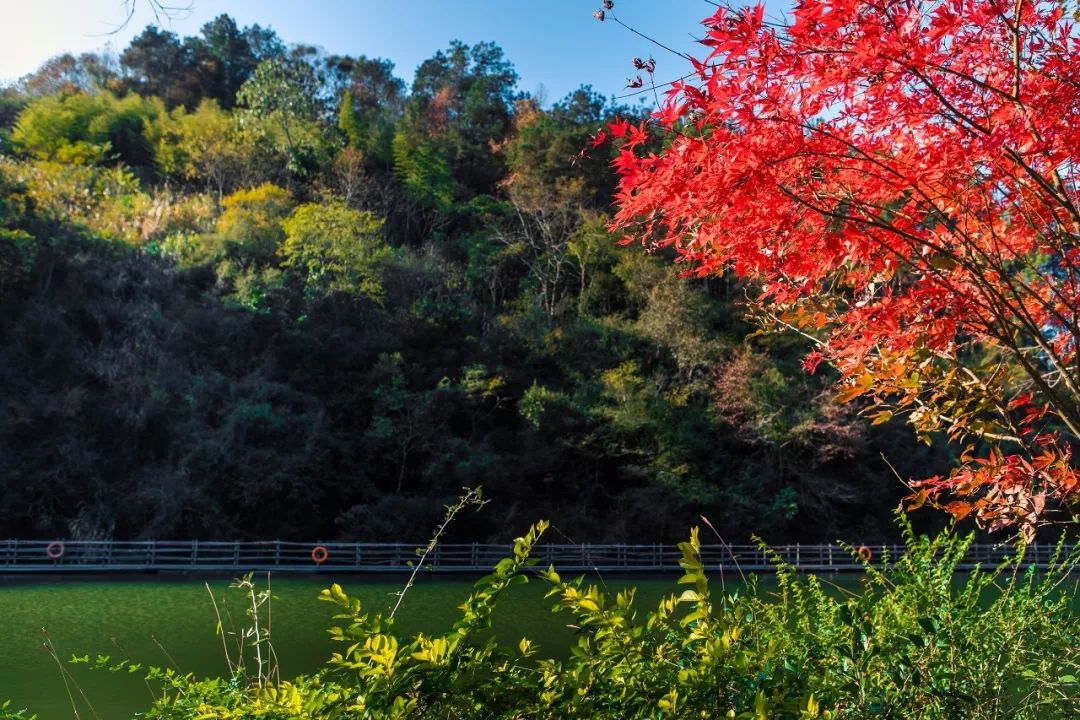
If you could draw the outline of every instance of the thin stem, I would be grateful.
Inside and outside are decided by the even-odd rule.
[[[430,541],[422,552],[409,577],[405,586],[397,595],[397,600],[389,615],[390,620],[394,618],[401,605],[406,594],[413,587],[416,578],[426,559],[435,548],[443,534],[458,513],[466,507],[471,505],[480,507],[487,503],[481,499],[481,488],[468,488],[455,504],[447,506],[443,522],[439,525]]]
[[[225,632],[220,612],[215,598],[208,582],[203,583],[210,597],[214,610],[217,621],[217,630],[222,641],[223,649],[228,668],[231,675],[235,674],[236,669],[231,660],[228,647],[225,638]]]
[[[613,14],[609,14],[610,19],[629,31],[667,51],[685,60],[690,61],[690,56],[686,54],[673,49],[651,37],[642,33],[634,28],[626,24]]]

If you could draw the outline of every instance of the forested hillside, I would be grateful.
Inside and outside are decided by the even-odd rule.
[[[119,55],[60,56],[0,94],[0,523],[6,536],[411,539],[424,537],[462,487],[481,485],[491,504],[451,529],[456,539],[506,538],[543,516],[573,540],[658,541],[680,537],[701,513],[732,541],[756,532],[770,541],[879,538],[891,534],[890,512],[906,491],[879,455],[883,452],[902,476],[930,474],[949,459],[917,443],[903,425],[873,427],[823,392],[831,380],[824,368],[811,377],[799,364],[807,349],[798,336],[755,335],[743,319],[745,288],[731,278],[681,278],[666,251],[621,245],[607,230],[614,180],[609,149],[591,149],[589,140],[605,120],[641,117],[650,108],[616,106],[585,87],[551,104],[518,92],[513,65],[494,44],[452,44],[420,65],[407,86],[384,59],[327,55],[314,47],[286,46],[269,28],[241,28],[223,15],[187,39],[150,26]]]

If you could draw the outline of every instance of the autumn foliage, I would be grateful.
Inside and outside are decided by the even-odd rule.
[[[721,8],[703,23],[706,54],[672,90],[654,120],[665,141],[661,153],[647,151],[649,127],[616,122],[606,131],[621,147],[614,164],[621,178],[614,227],[649,246],[671,246],[697,275],[735,272],[758,288],[753,311],[770,322],[798,330],[817,343],[804,362],[811,372],[824,360],[839,370],[841,399],[862,399],[875,423],[903,413],[925,439],[942,432],[962,446],[960,466],[948,476],[912,480],[911,504],[940,503],[958,519],[970,514],[987,527],[1018,526],[1028,537],[1050,507],[1068,510],[1080,497],[1070,448],[1080,435],[1080,277],[1080,169],[1080,45],[1076,28],[1056,2],[982,0],[912,1],[803,0],[784,24],[769,22],[761,5],[741,10]]]

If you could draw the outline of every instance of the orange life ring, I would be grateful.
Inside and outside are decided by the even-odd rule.
[[[862,545],[857,550],[857,555],[860,560],[865,563],[869,563],[873,559],[873,554],[869,547]]]
[[[329,555],[328,549],[320,545],[314,547],[311,552],[311,558],[316,565],[320,565],[328,559]]]
[[[65,550],[63,542],[59,541],[53,541],[48,544],[45,551],[47,557],[52,560],[57,560],[63,557]]]

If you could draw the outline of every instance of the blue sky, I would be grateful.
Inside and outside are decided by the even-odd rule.
[[[657,58],[657,81],[673,79],[684,73],[687,64],[609,21],[599,23],[590,16],[601,0],[275,0],[194,0],[190,14],[165,22],[165,27],[181,35],[195,35],[203,23],[221,13],[231,14],[241,26],[257,23],[272,26],[286,42],[303,42],[323,47],[327,52],[384,57],[395,62],[397,75],[409,82],[417,65],[456,38],[470,44],[491,39],[501,46],[520,74],[519,89],[534,93],[543,86],[548,103],[558,99],[581,84],[589,84],[607,96],[624,93],[626,78],[634,74],[629,59],[636,56]],[[44,60],[59,53],[93,50],[110,43],[122,49],[153,17],[146,0],[138,0],[133,21],[113,37],[106,34],[124,18],[123,0],[0,0],[6,22],[0,28],[0,82],[10,81],[35,69]],[[705,49],[692,40],[700,31],[699,21],[713,9],[703,0],[617,0],[614,12],[621,20],[679,50],[700,56]],[[184,0],[168,0],[167,4],[182,4]]]

